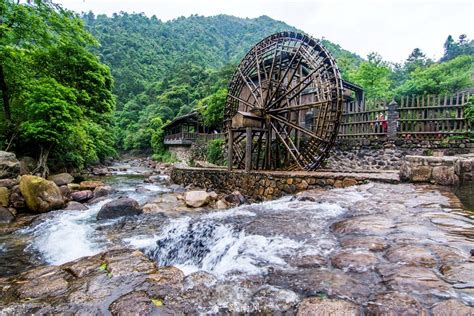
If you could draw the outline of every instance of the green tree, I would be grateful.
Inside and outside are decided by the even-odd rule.
[[[209,96],[199,101],[198,105],[198,109],[203,117],[204,124],[209,127],[217,127],[221,126],[224,119],[224,110],[227,94],[227,88],[222,88],[217,91]]]
[[[30,91],[26,97],[25,108],[27,115],[26,120],[21,123],[21,135],[26,143],[35,146],[39,146],[40,151],[38,167],[32,173],[40,172],[44,177],[49,171],[47,164],[49,154],[54,147],[68,141],[70,135],[76,133],[77,129],[78,118],[82,115],[81,110],[76,103],[76,97],[74,89],[65,87],[58,83],[54,79],[49,78],[31,82]]]
[[[418,68],[411,73],[409,79],[397,89],[397,94],[407,95],[426,94],[435,94],[454,93],[464,88],[472,86],[473,82],[471,78],[471,74],[474,69],[474,60],[472,56],[464,55],[443,63],[437,63],[425,68]]]
[[[376,53],[372,53],[368,55],[368,61],[361,63],[359,67],[353,71],[349,73],[349,79],[363,87],[365,92],[366,98],[371,99],[377,99],[388,98],[392,96],[390,75],[391,71],[387,63],[382,60],[381,56]]]

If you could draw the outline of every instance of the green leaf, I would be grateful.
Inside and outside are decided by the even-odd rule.
[[[108,267],[107,263],[102,263],[99,268],[100,271],[107,271]]]
[[[154,305],[159,307],[164,305],[163,301],[160,299],[151,299],[151,300]]]

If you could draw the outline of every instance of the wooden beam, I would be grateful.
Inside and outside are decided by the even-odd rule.
[[[246,129],[246,143],[245,162],[245,171],[248,172],[251,170],[252,158],[252,143],[253,139],[252,134],[252,128],[248,127]]]
[[[228,142],[228,170],[230,171],[232,170],[233,160],[233,139],[234,133],[231,129],[227,132],[229,133]]]

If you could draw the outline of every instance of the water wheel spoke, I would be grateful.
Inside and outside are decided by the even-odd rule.
[[[297,155],[299,155],[298,149],[295,147],[291,147],[285,140],[273,123],[270,123],[270,124],[272,128],[273,129],[283,145],[285,146],[289,153],[297,164],[298,164],[300,168],[304,168],[304,164],[301,163],[297,157]]]
[[[303,110],[326,105],[332,102],[333,101],[327,100],[323,100],[325,101],[311,102],[313,103],[300,104],[292,106],[288,106],[280,108],[268,110],[268,113],[273,114],[277,114],[286,112],[297,111]]]
[[[289,121],[284,118],[278,117],[280,116],[270,114],[269,116],[274,119],[280,122],[281,123],[291,127],[311,137],[316,139],[321,142],[326,143],[327,143],[327,141],[318,136],[310,130],[307,129],[293,123]]]
[[[239,97],[233,95],[229,93],[228,95],[229,97],[234,99],[254,109],[259,109],[259,107],[254,104],[251,103]]]

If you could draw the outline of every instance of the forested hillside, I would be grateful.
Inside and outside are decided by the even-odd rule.
[[[115,104],[112,92],[113,81],[109,68],[100,62],[98,57],[90,50],[99,43],[85,28],[82,20],[74,14],[48,1],[33,1],[26,3],[8,0],[0,2],[0,84],[1,92],[0,137],[1,149],[14,151],[20,156],[25,155],[38,158],[38,165],[35,171],[44,175],[48,173],[48,158],[56,168],[69,167],[81,168],[88,164],[95,163],[115,154],[115,141],[112,130],[113,124],[112,116]]]
[[[235,66],[251,47],[266,36],[278,31],[297,29],[284,23],[265,16],[254,19],[245,19],[224,15],[206,17],[194,15],[186,18],[182,17],[164,23],[155,17],[148,18],[142,14],[132,14],[122,13],[108,17],[104,15],[95,16],[90,13],[83,16],[90,31],[101,43],[98,52],[104,62],[109,65],[115,80],[114,92],[117,97],[117,117],[119,144],[123,149],[149,149],[152,135],[163,122],[185,113],[198,106],[199,101],[207,97],[205,104],[211,106],[221,104],[225,98],[227,84]],[[343,49],[335,44],[325,40],[324,44],[328,47],[341,64],[343,70],[355,67],[362,61],[360,57]],[[209,124],[220,121],[220,115],[210,111]]]

